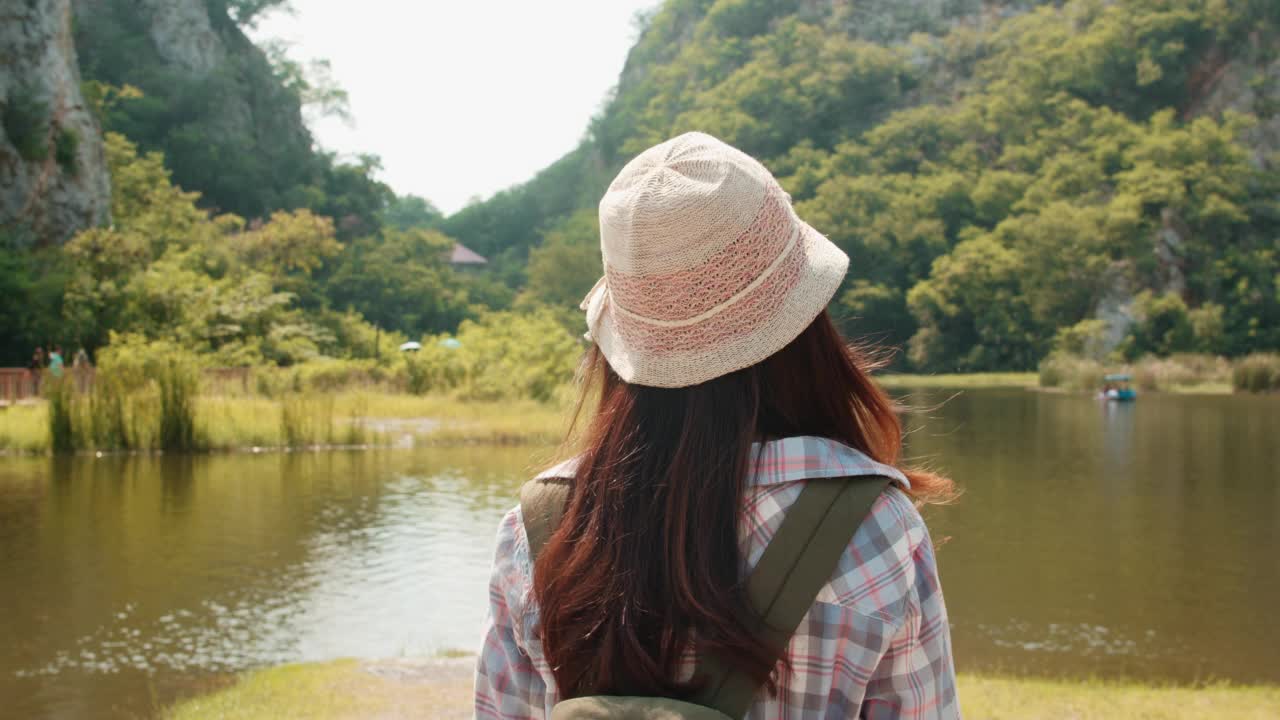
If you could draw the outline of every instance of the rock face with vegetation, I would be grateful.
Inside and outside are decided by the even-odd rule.
[[[1196,351],[1233,355],[1280,347],[1280,223],[1276,179],[1280,5],[1266,0],[1068,0],[1064,2],[953,0],[841,2],[833,0],[669,0],[647,18],[615,92],[580,147],[529,181],[445,219],[443,230],[495,260],[544,301],[559,304],[591,287],[598,258],[590,209],[610,176],[633,154],[682,130],[706,130],[762,159],[788,187],[799,212],[851,255],[851,272],[833,307],[849,333],[904,348],[903,367],[931,371],[1027,369],[1054,350],[1126,355]]]
[[[285,76],[291,66],[276,64],[246,37],[238,21],[251,22],[253,14],[278,3],[192,0],[75,0],[75,42],[85,77],[110,87],[134,87],[142,95],[113,104],[105,110],[105,128],[122,133],[145,149],[163,152],[178,186],[202,192],[202,206],[258,218],[274,209],[306,205],[304,186],[315,182],[322,171],[301,115],[302,94],[289,84],[305,83],[300,75]]]
[[[81,81],[72,37],[70,0],[34,0],[30,2],[5,2],[0,8],[0,218],[0,232],[10,237],[8,242],[21,247],[62,243],[78,230],[107,221],[110,190],[100,128],[81,94]]]

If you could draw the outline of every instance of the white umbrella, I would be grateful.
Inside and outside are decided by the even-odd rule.
[[[414,341],[410,341],[404,343],[399,346],[399,350],[405,352],[415,352],[421,350],[421,343]]]

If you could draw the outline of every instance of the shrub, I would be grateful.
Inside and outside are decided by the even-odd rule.
[[[2,121],[5,134],[23,159],[29,162],[44,160],[48,154],[47,127],[48,105],[37,99],[34,88],[20,88],[7,98],[3,108]]]
[[[1070,390],[1092,390],[1101,386],[1106,372],[1102,364],[1094,360],[1065,353],[1053,353],[1041,362],[1039,368],[1039,382],[1042,387],[1060,388]]]
[[[1053,346],[1055,352],[1098,360],[1102,360],[1108,352],[1107,341],[1107,322],[1101,319],[1091,318],[1079,322],[1072,326],[1060,328],[1054,337]]]
[[[1174,293],[1155,295],[1145,290],[1136,297],[1134,305],[1138,321],[1133,327],[1124,347],[1126,357],[1132,359],[1151,354],[1163,356],[1192,349],[1196,344],[1195,330],[1187,306],[1180,296]],[[1196,318],[1202,325],[1202,331],[1209,331],[1213,318]]]
[[[1097,361],[1071,354],[1058,352],[1050,355],[1040,365],[1040,385],[1078,391],[1095,390],[1102,386],[1106,373],[1131,373],[1135,387],[1148,391],[1164,391],[1210,384],[1227,384],[1232,372],[1231,362],[1224,358],[1207,354],[1178,353],[1166,358],[1147,356],[1135,362],[1116,366],[1109,366]]]
[[[1232,376],[1233,387],[1236,391],[1251,392],[1259,392],[1280,391],[1280,354],[1274,353],[1254,353],[1237,361]]]
[[[80,142],[80,136],[74,128],[61,128],[58,132],[55,139],[54,152],[55,162],[66,172],[73,175],[77,172],[76,158]]]
[[[454,392],[460,399],[493,401],[526,398],[547,402],[554,399],[559,388],[570,382],[582,350],[580,343],[560,322],[553,311],[542,309],[528,314],[493,312],[485,314],[477,321],[463,321],[454,339],[441,336],[424,337],[422,350],[409,361],[408,377],[417,392],[439,391]]]
[[[315,360],[296,366],[297,384],[303,391],[316,391],[325,392],[349,388],[392,387],[404,381],[403,372],[379,363],[372,359],[348,360],[326,359]]]

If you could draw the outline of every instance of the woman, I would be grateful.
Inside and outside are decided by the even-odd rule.
[[[475,712],[481,718],[548,718],[557,702],[588,696],[656,696],[697,701],[709,682],[699,663],[710,656],[760,689],[747,696],[749,718],[954,718],[959,716],[947,620],[930,539],[914,503],[946,497],[952,486],[944,477],[894,467],[900,450],[900,427],[890,402],[869,378],[865,364],[842,341],[824,310],[848,269],[848,257],[794,214],[788,196],[759,162],[709,136],[690,132],[647,150],[621,170],[599,205],[605,275],[583,302],[591,341],[582,396],[597,398],[580,454],[539,477],[568,479],[563,516],[545,542],[533,542],[521,507],[509,512],[500,525],[483,646],[477,669]],[[771,647],[753,623],[744,582],[808,484],[859,475],[890,477],[895,485],[880,495],[850,541],[837,547],[838,560],[784,648]]]

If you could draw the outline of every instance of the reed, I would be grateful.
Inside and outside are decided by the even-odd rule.
[[[1132,376],[1134,385],[1142,391],[1173,392],[1226,393],[1231,392],[1232,363],[1227,358],[1203,354],[1180,353],[1163,358],[1148,356],[1132,363],[1105,363],[1089,358],[1063,353],[1054,353],[1041,362],[1039,369],[1039,383],[1041,387],[1077,391],[1096,391],[1102,386],[1105,375],[1111,373],[1126,373]]]
[[[1274,353],[1255,353],[1241,359],[1236,363],[1232,376],[1232,384],[1235,391],[1256,393],[1280,391],[1280,354]]]
[[[48,402],[48,411],[49,445],[52,451],[57,454],[74,452],[77,448],[76,429],[76,416],[77,405],[74,384],[66,379],[49,377],[44,384],[46,398]]]
[[[280,415],[282,444],[288,447],[300,447],[334,444],[334,397],[331,393],[313,394],[294,393],[286,396],[280,401]]]
[[[158,435],[160,449],[167,451],[189,451],[197,449],[195,411],[195,398],[199,382],[198,372],[190,363],[174,359],[159,366],[156,378],[160,391]]]
[[[104,372],[102,377],[97,378],[89,395],[89,418],[91,426],[92,445],[97,449],[126,450],[137,447],[139,438],[128,418],[129,414],[126,409],[127,396],[123,381],[116,375]]]

